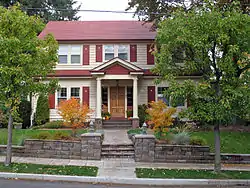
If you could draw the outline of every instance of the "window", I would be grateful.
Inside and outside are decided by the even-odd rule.
[[[105,45],[104,50],[105,50],[104,54],[105,52],[105,61],[109,60],[113,58],[114,58],[114,45]]]
[[[80,58],[81,50],[81,46],[79,45],[72,45],[71,48],[71,64],[80,64]]]
[[[168,97],[167,99],[164,95],[166,94],[163,92],[167,91],[168,87],[158,87],[158,91],[157,96],[158,100],[162,100],[164,102],[169,106],[170,105],[170,101]]]
[[[60,45],[59,48],[59,53],[58,51],[59,55],[58,59],[59,57],[59,60],[58,64],[67,64],[68,62],[68,46],[66,45]]]
[[[80,64],[81,62],[81,45],[60,45],[59,47],[58,54],[58,58],[59,60],[58,64]]]
[[[80,99],[80,88],[71,88],[71,97],[75,97],[74,98]]]
[[[127,45],[118,45],[108,44],[110,45],[105,45],[104,48],[104,60],[107,61],[115,57],[118,57],[122,59],[127,60],[129,59],[129,46]]]
[[[126,45],[118,45],[118,57],[125,60],[128,60],[128,46]]]
[[[59,105],[61,101],[67,100],[67,88],[60,88],[62,89],[58,90],[57,95],[57,99]]]
[[[133,87],[127,87],[127,106],[133,106]]]

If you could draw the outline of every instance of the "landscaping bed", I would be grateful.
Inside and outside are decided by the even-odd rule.
[[[89,176],[96,177],[97,175],[98,169],[97,167],[83,166],[65,166],[49,165],[33,164],[17,163],[13,163],[9,166],[7,168],[4,164],[0,163],[0,172],[22,173],[41,174],[60,175],[80,176]]]
[[[60,140],[76,140],[81,138],[77,138],[82,134],[88,132],[88,130],[86,129],[81,129],[77,130],[76,134],[74,137],[72,130],[59,130],[61,129],[55,130],[41,130],[23,129],[13,129],[13,134],[12,139],[13,145],[23,145],[25,139],[41,139]],[[7,143],[8,132],[7,129],[0,129],[0,145],[6,145]]]
[[[164,169],[144,168],[136,168],[136,174],[137,178],[154,178],[173,179],[249,179],[250,175],[250,172],[246,171],[222,171],[222,172],[218,174],[211,170],[192,170],[172,169]]]

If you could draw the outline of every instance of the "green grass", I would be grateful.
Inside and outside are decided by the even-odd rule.
[[[50,165],[30,164],[18,163],[14,163],[7,167],[4,164],[0,163],[0,172],[4,172],[21,173],[43,174],[58,175],[62,175],[81,176],[97,176],[98,169],[97,167],[81,166],[60,166]]]
[[[41,130],[23,129],[13,129],[13,134],[12,139],[13,145],[21,145],[24,139],[29,139],[37,137],[35,136],[42,132],[46,132],[52,135],[52,136],[56,134],[58,132],[63,132],[68,134],[69,135],[73,134],[71,130]],[[7,129],[0,129],[0,145],[6,145],[7,141],[7,137],[8,133],[7,134]],[[77,132],[78,136],[80,134],[86,133],[88,131],[85,129],[81,130],[78,130]]]
[[[190,170],[170,169],[161,169],[143,168],[136,168],[136,174],[138,178],[156,178],[171,179],[175,178],[176,179],[180,178],[181,179],[249,179],[250,175],[250,172],[240,171],[223,171],[219,174],[214,173],[212,170]]]
[[[244,132],[221,132],[220,137],[221,135],[221,152],[224,153],[235,153],[250,154],[250,141],[249,143],[250,137],[250,133]],[[210,131],[212,132],[194,132],[190,134],[193,136],[199,136],[204,138],[207,142],[210,147],[211,152],[214,152],[214,132]]]

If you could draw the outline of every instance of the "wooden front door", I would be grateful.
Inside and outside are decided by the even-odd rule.
[[[125,87],[111,87],[110,90],[110,104],[111,116],[114,117],[124,117],[125,115]]]

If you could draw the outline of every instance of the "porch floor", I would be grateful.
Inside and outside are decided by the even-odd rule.
[[[132,141],[128,138],[127,131],[126,129],[114,129],[110,130],[104,129],[104,139],[103,144],[117,145],[122,144],[132,144]]]

